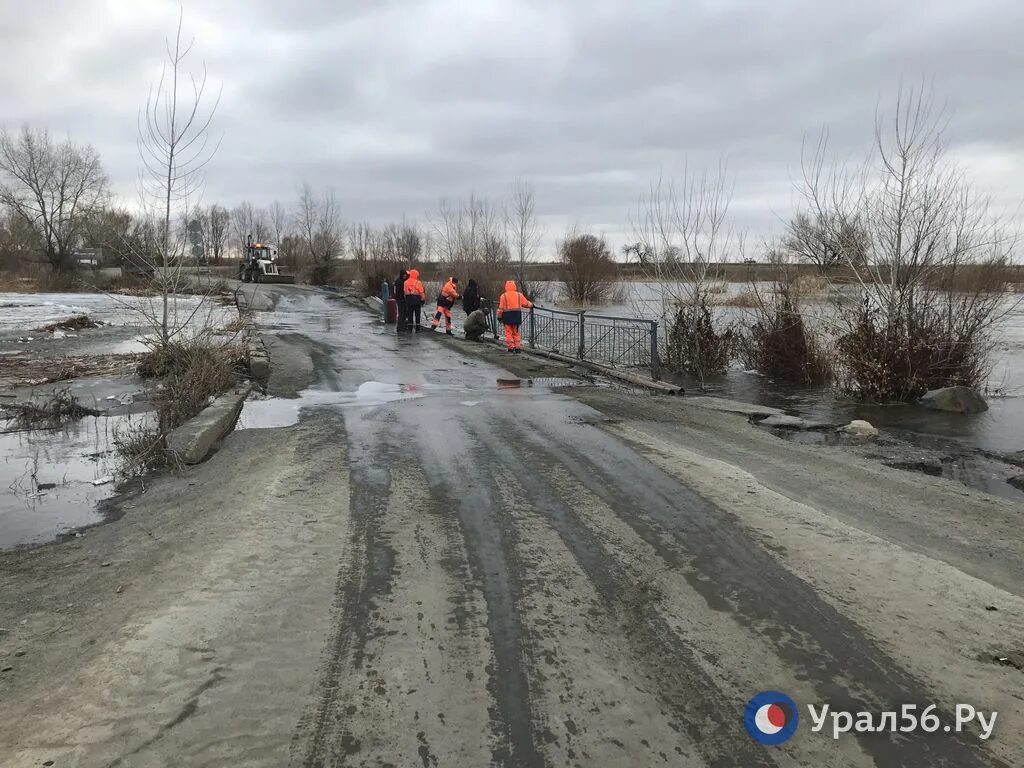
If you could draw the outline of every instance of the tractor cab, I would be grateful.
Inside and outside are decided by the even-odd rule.
[[[276,262],[277,250],[271,245],[253,241],[251,234],[247,240],[239,266],[239,279],[243,282],[272,282],[293,283],[295,277],[280,275]]]

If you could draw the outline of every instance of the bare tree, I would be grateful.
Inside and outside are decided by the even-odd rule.
[[[825,221],[823,211],[813,216],[802,210],[796,214],[788,224],[777,255],[781,258],[788,257],[816,265],[821,273],[827,273],[837,267],[847,264],[855,264],[862,267],[866,264],[867,236],[859,221],[842,218],[836,221]]]
[[[613,297],[618,270],[615,262],[605,240],[592,234],[571,230],[559,244],[558,251],[561,264],[561,274],[564,296],[574,303],[587,304],[602,304]]]
[[[311,282],[316,285],[327,283],[333,271],[334,261],[343,255],[345,230],[341,215],[340,208],[333,190],[329,190],[318,196],[307,182],[301,186],[296,217],[296,226],[311,266]]]
[[[535,188],[523,181],[516,181],[513,185],[511,199],[506,211],[506,225],[513,257],[518,262],[517,277],[521,288],[525,289],[525,269],[528,262],[532,261],[542,241],[543,231],[536,215]]]
[[[240,251],[245,247],[247,240],[250,236],[258,242],[270,239],[271,228],[266,211],[256,208],[250,201],[243,201],[231,211],[232,232],[236,243]]]
[[[279,246],[290,232],[292,223],[292,219],[286,207],[278,201],[274,200],[267,210],[267,218],[270,231],[274,243]]]
[[[195,41],[184,42],[182,36],[183,16],[179,15],[176,33],[167,45],[167,58],[158,81],[151,89],[144,109],[139,118],[139,150],[143,168],[141,176],[141,204],[145,223],[154,234],[153,242],[134,256],[150,264],[160,301],[148,314],[158,336],[158,346],[164,349],[189,325],[204,305],[201,301],[182,317],[178,312],[177,294],[190,280],[184,273],[185,240],[176,233],[175,222],[186,219],[191,208],[195,205],[204,185],[204,169],[218,148],[210,143],[210,126],[219,102],[219,95],[208,99],[206,65],[194,74],[185,69]]]
[[[430,221],[435,237],[434,241],[440,261],[454,274],[476,279],[484,296],[494,297],[500,295],[504,281],[511,275],[512,259],[508,246],[505,228],[507,217],[501,208],[485,198],[471,197],[461,204],[454,204],[446,200],[440,200],[437,211]]]
[[[40,233],[33,227],[24,218],[8,209],[4,211],[0,221],[0,268],[14,270],[20,268],[30,261],[33,255],[42,252]]]
[[[27,224],[38,234],[37,242],[43,258],[57,271],[75,267],[72,256],[84,230],[85,220],[106,201],[108,180],[103,170],[98,153],[90,146],[76,145],[69,140],[54,144],[46,130],[34,130],[26,126],[18,134],[12,135],[5,130],[0,133],[0,203],[6,206],[11,214]]]
[[[679,181],[659,181],[651,187],[649,196],[641,201],[636,230],[636,250],[644,255],[646,277],[661,289],[659,318],[666,329],[666,365],[694,376],[702,386],[708,377],[723,373],[732,354],[734,334],[730,328],[722,328],[712,297],[717,290],[721,262],[737,260],[743,253],[744,235],[730,226],[728,215],[733,188],[723,164],[713,172],[691,173],[687,167]]]
[[[226,256],[227,245],[229,237],[229,231],[231,218],[230,213],[226,208],[217,204],[210,205],[207,218],[208,228],[206,239],[207,248],[215,264],[221,264]]]
[[[863,259],[845,259],[861,291],[861,301],[840,303],[837,312],[836,345],[840,354],[845,387],[863,397],[877,400],[914,398],[931,388],[957,384],[980,386],[988,372],[992,328],[1019,302],[1005,300],[1005,270],[1020,240],[993,211],[988,198],[975,192],[958,166],[948,158],[945,132],[947,117],[928,88],[900,89],[891,119],[877,113],[873,154],[862,166],[852,168],[828,162],[828,133],[804,155],[802,191],[807,208],[831,243],[842,240],[842,224],[855,221],[862,231]]]

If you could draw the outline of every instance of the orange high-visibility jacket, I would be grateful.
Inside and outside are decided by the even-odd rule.
[[[456,300],[461,297],[458,290],[451,277],[450,277],[443,287],[439,296],[438,305],[451,308]]]
[[[517,326],[522,324],[522,309],[531,308],[535,305],[517,290],[516,282],[509,280],[505,282],[505,290],[499,300],[497,315],[503,324]]]
[[[415,269],[410,269],[408,278],[404,284],[404,294],[407,300],[414,296],[418,296],[421,301],[425,301],[426,297],[424,286],[419,279],[419,271]]]

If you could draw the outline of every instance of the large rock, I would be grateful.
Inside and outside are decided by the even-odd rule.
[[[920,404],[930,409],[942,411],[969,414],[980,413],[988,410],[988,404],[978,392],[971,388],[963,386],[952,386],[927,392],[920,400]]]
[[[867,421],[861,420],[854,420],[838,430],[856,438],[867,439],[876,437],[879,433],[877,429]]]
[[[471,341],[480,341],[481,337],[487,332],[487,321],[484,313],[480,310],[476,310],[468,315],[464,323],[464,327],[465,337]]]
[[[1007,482],[1013,487],[1019,490],[1024,491],[1024,474],[1009,478]]]

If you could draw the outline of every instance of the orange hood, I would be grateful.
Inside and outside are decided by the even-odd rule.
[[[420,272],[416,269],[412,269],[408,271],[409,279],[415,280],[419,279]]]
[[[504,287],[505,292],[513,292],[517,291],[517,286],[514,280],[507,280]]]

